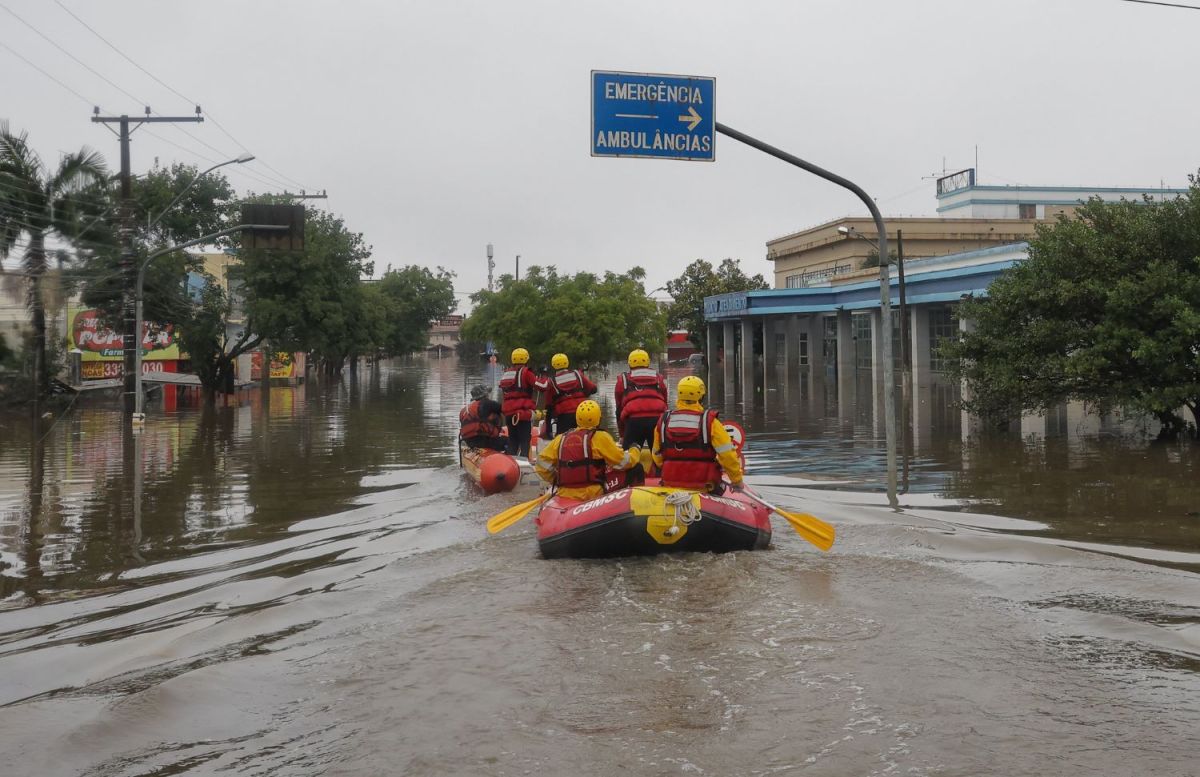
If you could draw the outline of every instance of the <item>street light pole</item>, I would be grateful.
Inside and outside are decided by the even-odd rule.
[[[291,228],[285,225],[271,225],[243,224],[237,226],[164,248],[150,254],[139,266],[136,278],[135,295],[135,326],[139,336],[143,325],[143,288],[145,272],[150,262],[158,257],[196,245],[203,244],[218,238],[248,229],[272,231],[285,231]],[[132,422],[137,425],[144,421],[143,408],[142,375],[142,350],[140,342],[134,354],[135,390],[135,410]]]
[[[156,257],[196,243],[192,241],[181,246],[174,246],[152,254],[139,265],[135,285],[135,305],[132,364],[134,371],[134,424],[144,421],[143,408],[143,393],[141,365],[142,358],[143,320],[143,289],[145,269],[150,260]],[[201,178],[221,167],[232,164],[241,164],[256,159],[253,155],[245,152],[235,158],[216,164],[195,176],[172,200],[158,215],[147,220],[147,232],[165,216]],[[223,232],[208,237],[213,237],[229,233]],[[130,366],[127,353],[126,367]]]
[[[160,221],[200,179],[218,168],[232,164],[240,164],[255,160],[255,156],[248,153],[243,153],[236,158],[216,164],[195,176],[158,215],[152,218],[148,217],[147,226],[147,231]]]

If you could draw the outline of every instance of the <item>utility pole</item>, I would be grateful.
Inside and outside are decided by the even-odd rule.
[[[136,363],[135,354],[141,347],[141,331],[135,332],[136,319],[134,286],[136,282],[137,268],[134,260],[132,183],[130,153],[130,139],[132,132],[145,123],[198,123],[203,121],[200,106],[196,106],[195,115],[181,117],[151,116],[148,105],[142,117],[132,118],[128,115],[114,116],[101,116],[99,108],[94,108],[92,123],[118,124],[117,136],[120,144],[120,192],[121,200],[119,238],[121,244],[120,267],[123,278],[122,308],[123,312],[123,411],[126,416],[133,416],[135,405],[136,378],[135,371]]]
[[[494,269],[495,265],[493,257],[493,244],[488,243],[486,249],[488,272],[488,291],[494,291]]]
[[[909,335],[909,322],[907,310],[902,230],[897,229],[897,252],[899,308],[902,364],[906,381],[911,380],[911,339]]]
[[[519,281],[520,276],[520,272],[519,268],[520,264],[520,255],[516,255],[515,264],[515,280]]]

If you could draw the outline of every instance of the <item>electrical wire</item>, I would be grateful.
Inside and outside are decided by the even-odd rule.
[[[140,104],[145,105],[146,103],[81,60],[68,50],[53,40],[2,3],[0,3],[0,7],[36,34],[81,66],[131,99]]]
[[[10,47],[2,41],[0,41],[0,46],[7,50],[14,55],[61,87],[75,96],[89,106],[94,106],[95,104],[69,86],[34,63]]]
[[[1200,6],[1196,6],[1169,2],[1163,2],[1159,0],[1122,0],[1125,2],[1171,7],[1200,11]]]
[[[61,0],[55,0],[56,4],[65,12],[107,46],[136,68],[154,81],[191,105],[199,105],[199,103],[185,95],[161,79],[130,57],[122,50],[102,35],[95,29],[67,7]],[[245,152],[249,148],[237,138],[210,113],[205,111],[205,118],[210,121],[237,146]],[[288,181],[306,190],[311,188],[274,168],[261,159],[256,159],[260,164],[273,172],[282,179]],[[214,147],[200,140],[200,142],[217,152],[222,153]],[[283,189],[287,190],[287,184],[284,184]]]

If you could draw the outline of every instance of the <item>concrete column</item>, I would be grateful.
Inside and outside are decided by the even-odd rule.
[[[755,390],[754,371],[754,332],[756,323],[753,318],[745,317],[740,320],[741,340],[739,353],[740,379],[742,390],[743,403],[747,408],[753,404]]]
[[[927,306],[909,305],[910,321],[910,335],[911,339],[910,350],[912,365],[913,383],[914,387],[930,386],[932,384],[930,371],[931,359],[929,328],[929,310]]]
[[[783,367],[784,373],[782,382],[787,386],[799,373],[799,335],[800,329],[798,315],[790,314],[785,317],[783,322],[784,330],[784,350]]]
[[[733,398],[735,390],[734,383],[735,345],[735,321],[726,321],[722,323],[723,337],[722,379],[725,401],[729,402]]]
[[[777,371],[776,360],[778,355],[775,340],[777,321],[774,317],[767,316],[763,320],[763,393],[764,397],[775,385],[775,375]]]
[[[716,378],[719,374],[718,356],[720,347],[721,325],[715,322],[707,322],[705,326],[706,342],[705,352],[706,368],[705,378],[710,395],[717,397],[723,397],[722,391],[723,383]]]
[[[808,355],[808,364],[805,368],[804,378],[807,382],[807,389],[814,413],[820,411],[824,406],[825,362],[823,353],[824,341],[824,318],[817,315],[811,315],[804,318],[801,325],[807,334]]]
[[[852,416],[852,408],[856,377],[855,352],[851,314],[848,310],[839,310],[837,314],[836,361],[836,371],[839,417],[848,418]]]

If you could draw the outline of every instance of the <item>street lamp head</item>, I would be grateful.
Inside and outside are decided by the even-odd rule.
[[[852,231],[850,227],[844,226],[837,227],[837,232],[843,235],[850,235]]]
[[[244,152],[233,161],[240,164],[248,162],[254,160],[255,156],[247,152]]]

